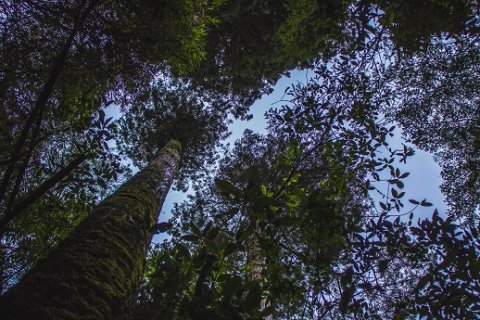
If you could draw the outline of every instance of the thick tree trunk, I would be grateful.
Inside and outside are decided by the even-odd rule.
[[[120,319],[125,308],[131,301],[142,276],[145,257],[152,234],[152,228],[156,223],[160,210],[177,170],[180,158],[181,144],[175,140],[171,140],[150,164],[95,208],[92,212],[57,249],[30,271],[19,284],[7,292],[0,300],[0,315],[3,320],[44,319]]]

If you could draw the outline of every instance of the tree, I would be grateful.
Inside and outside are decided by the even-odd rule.
[[[8,3],[2,16],[9,27],[2,28],[2,55],[7,58],[3,60],[1,84],[6,90],[1,98],[6,108],[2,110],[6,120],[2,126],[3,141],[13,141],[5,146],[2,156],[3,175],[0,185],[2,197],[6,195],[3,203],[1,221],[2,234],[8,230],[8,241],[1,245],[7,260],[12,257],[11,250],[22,246],[22,240],[32,236],[38,239],[42,229],[32,230],[29,235],[22,236],[19,230],[25,226],[25,215],[35,220],[35,210],[26,210],[42,200],[49,199],[54,187],[62,183],[64,188],[75,189],[75,178],[86,168],[84,154],[95,156],[96,148],[90,149],[90,141],[79,147],[79,137],[92,129],[92,113],[115,102],[125,102],[127,96],[137,94],[136,89],[149,82],[158,66],[171,65],[176,73],[183,74],[202,58],[202,41],[206,24],[214,21],[207,12],[219,4],[195,4],[189,1],[178,2],[162,7],[158,4],[118,3],[95,1],[75,1],[68,3]],[[37,160],[58,151],[62,144],[62,156],[72,153],[73,159],[70,164],[62,158],[47,164]],[[104,186],[109,182],[97,168],[92,173],[96,173],[100,186]],[[1,278],[13,279],[21,274],[8,272]],[[100,131],[99,145],[104,144],[104,137],[103,126]],[[105,176],[114,176],[118,172],[107,170]],[[10,269],[11,265],[2,265],[3,270]],[[52,166],[55,171],[47,170],[42,168]],[[66,143],[58,143],[66,138],[70,140]],[[59,131],[52,131],[51,127],[58,127]],[[57,194],[52,201],[60,200]]]
[[[1,46],[3,59],[1,84],[3,88],[1,98],[5,120],[2,129],[6,141],[13,141],[6,145],[1,155],[3,176],[0,185],[0,199],[7,212],[2,212],[3,225],[11,221],[15,214],[9,209],[19,197],[27,179],[28,171],[35,171],[36,167],[30,161],[48,149],[48,144],[62,137],[50,128],[65,126],[72,135],[84,132],[85,128],[91,126],[90,116],[114,102],[121,103],[127,95],[135,95],[136,89],[147,86],[157,68],[138,51],[145,50],[152,54],[158,54],[149,45],[158,46],[158,43],[144,43],[141,47],[136,40],[137,32],[147,31],[146,27],[139,31],[136,25],[143,16],[137,16],[143,7],[126,8],[120,3],[82,0],[65,3],[17,4],[12,2],[6,6],[4,18],[11,28],[2,29],[4,41]],[[161,32],[164,37],[155,39],[176,49],[186,47],[188,53],[198,55],[202,41],[201,30],[209,18],[199,14],[200,8],[191,8],[191,2],[185,1],[163,9],[159,20],[177,15],[176,24],[171,24]],[[182,69],[182,61],[193,61],[191,57],[177,56],[174,65]],[[159,57],[163,62],[173,56],[172,52],[163,50]],[[75,142],[66,146],[65,153],[72,152],[75,146]],[[133,18],[125,20],[125,10],[132,10]],[[191,15],[196,15],[198,24],[192,23]],[[157,27],[152,23],[149,28]],[[117,29],[111,30],[115,24]]]
[[[467,23],[475,16],[475,5],[472,1],[464,0],[442,1],[435,0],[405,1],[399,4],[389,0],[379,0],[378,5],[385,13],[382,18],[382,23],[386,25],[390,30],[393,40],[400,47],[407,52],[413,52],[427,48],[430,43],[431,38],[443,34],[457,34],[463,32]],[[431,19],[425,19],[428,15]]]
[[[69,192],[81,194],[81,201],[92,203],[103,197],[97,189],[114,189],[117,176],[121,173],[119,157],[110,152],[107,141],[111,139],[110,126],[102,109],[112,105],[125,103],[137,94],[138,89],[147,86],[160,66],[173,65],[173,69],[180,73],[192,67],[201,56],[203,29],[210,19],[207,13],[209,4],[187,1],[171,3],[160,10],[144,11],[145,6],[130,2],[126,3],[81,0],[62,3],[5,2],[2,6],[2,20],[0,53],[2,57],[0,65],[0,99],[2,106],[0,168],[0,215],[2,291],[18,280],[24,270],[36,260],[31,258],[38,255],[33,250],[44,252],[57,243],[41,248],[31,246],[32,251],[28,250],[30,238],[39,243],[46,226],[40,218],[54,212],[59,203],[70,203]],[[84,216],[73,209],[69,229]],[[143,34],[155,35],[155,41],[160,41],[163,45],[138,39]],[[158,15],[154,21],[144,15],[154,12]],[[156,64],[151,63],[154,55]]]
[[[187,156],[182,166],[188,171],[211,152],[220,136],[226,133],[226,115],[214,115],[208,112],[208,108],[218,108],[216,104],[224,102],[213,99],[206,101],[181,82],[173,82],[168,90],[162,86],[155,90],[146,90],[142,99],[143,104],[132,107],[132,118],[126,118],[120,127],[129,139],[143,140],[143,146],[148,151],[161,153],[149,165],[112,195],[99,204],[62,244],[34,268],[21,283],[8,291],[3,301],[3,306],[11,305],[12,319],[21,315],[41,318],[78,316],[84,312],[94,317],[110,318],[121,314],[128,305],[128,298],[132,298],[136,287],[141,278],[146,251],[164,199],[180,166],[181,159],[180,150]],[[99,296],[90,295],[83,300],[75,293],[79,291],[90,292],[90,290],[99,291]],[[67,297],[78,300],[78,304],[65,305],[60,302]],[[52,293],[51,304],[40,307],[48,292]],[[62,289],[65,283],[70,283],[79,277],[80,281],[66,289]],[[79,265],[83,265],[77,274],[67,271]],[[104,263],[96,265],[94,257],[102,256]],[[34,307],[28,310],[21,310],[26,301]],[[159,150],[153,144],[166,146]],[[101,243],[106,247],[97,247],[94,243]],[[82,278],[87,274],[93,276],[88,279]],[[37,291],[36,286],[45,287]],[[139,142],[135,150],[142,146]],[[38,292],[30,296],[28,292]],[[136,196],[131,192],[139,192]],[[197,131],[200,126],[203,130]]]
[[[10,287],[23,275],[25,271],[69,233],[67,230],[71,230],[86,214],[89,207],[101,198],[104,193],[115,189],[115,182],[125,171],[125,167],[120,163],[118,155],[112,154],[107,142],[114,136],[110,133],[111,125],[102,111],[98,116],[90,120],[91,126],[88,130],[72,136],[69,131],[62,133],[63,128],[55,128],[55,138],[49,141],[40,154],[32,159],[27,172],[28,184],[24,187],[23,194],[14,202],[10,201],[8,206],[4,209],[6,216],[0,219],[2,238],[2,262],[1,267],[2,291]],[[72,148],[72,154],[61,152],[67,148]],[[8,221],[10,216],[14,216],[14,220]],[[60,219],[58,223],[54,222],[56,218]]]
[[[26,189],[33,191],[37,186],[28,184],[28,171],[35,171],[38,166],[31,163],[32,159],[41,154],[49,143],[57,138],[56,132],[51,132],[50,120],[58,127],[75,123],[78,116],[84,119],[77,123],[88,126],[88,119],[93,113],[113,103],[126,103],[138,93],[138,89],[148,85],[159,70],[171,68],[175,74],[189,77],[193,68],[206,58],[210,67],[196,73],[196,77],[211,77],[210,83],[218,89],[217,79],[224,88],[230,88],[237,79],[229,76],[213,76],[218,68],[230,68],[245,52],[236,53],[236,59],[220,59],[218,54],[206,55],[204,50],[217,52],[219,43],[223,42],[224,37],[231,38],[238,36],[237,28],[227,28],[227,23],[218,28],[210,26],[218,22],[217,16],[237,24],[243,23],[238,17],[228,18],[233,8],[218,1],[193,2],[189,0],[170,2],[164,4],[154,3],[95,1],[82,0],[65,3],[6,3],[2,16],[6,27],[1,29],[2,42],[1,53],[3,58],[1,83],[5,120],[1,131],[12,144],[6,144],[0,157],[1,170],[3,174],[0,184],[0,201],[5,193],[9,199],[3,199],[3,206],[12,207],[17,200],[23,196],[21,190]],[[274,68],[268,63],[254,74],[255,89],[250,89],[252,82],[246,83],[241,90],[220,90],[241,99],[247,97],[250,90],[265,91],[282,72],[294,65],[298,59],[312,59],[322,47],[317,44],[309,53],[296,57],[281,58]],[[272,8],[263,8],[263,17],[259,17],[249,10],[253,4],[239,3],[243,17],[260,23],[267,16],[270,22],[279,10],[284,21],[298,20],[299,8],[292,8],[290,14],[281,7],[269,4]],[[325,33],[325,38],[332,36],[335,23],[341,19],[343,9],[340,3],[332,4],[337,16],[332,22],[318,27],[318,33]],[[8,224],[16,214],[8,208],[2,213],[3,225]],[[317,5],[307,12],[305,19],[310,18],[318,11],[325,15],[327,9]],[[238,103],[231,110],[237,115],[245,115],[246,107]],[[214,37],[206,42],[207,33],[213,33],[223,29],[222,37]],[[268,81],[256,81],[267,71],[271,74]],[[247,45],[253,42],[243,37],[235,45]],[[73,126],[72,135],[85,128]],[[196,81],[201,91],[205,81]],[[256,50],[255,54],[261,58],[265,53]],[[281,56],[280,52],[272,49],[271,54]],[[232,66],[235,75],[240,72],[239,68]],[[65,152],[71,152],[72,147],[67,147]],[[282,32],[286,33],[289,29],[284,27]],[[276,31],[270,28],[269,33]]]
[[[227,2],[215,11],[219,19],[218,27],[210,28],[207,37],[206,58],[193,74],[194,82],[208,88],[212,88],[221,92],[231,92],[234,96],[243,100],[245,105],[249,105],[262,94],[269,91],[282,74],[291,69],[306,66],[320,54],[329,55],[342,36],[342,28],[346,14],[347,2],[335,0],[327,1],[265,1],[237,0]]]
[[[316,71],[317,76],[305,85],[299,84],[290,90],[293,104],[271,114],[271,126],[286,142],[295,139],[304,153],[322,144],[319,133],[330,125],[335,126],[332,135],[339,143],[330,145],[338,164],[344,160],[348,167],[369,170],[374,181],[363,181],[366,189],[381,191],[379,181],[388,184],[388,192],[379,204],[379,209],[372,208],[364,214],[372,219],[362,220],[361,228],[349,236],[347,250],[342,251],[336,269],[329,273],[329,281],[322,282],[312,294],[303,296],[312,315],[335,319],[346,316],[372,318],[388,318],[421,315],[464,317],[475,316],[477,301],[472,294],[476,289],[476,280],[471,277],[475,272],[455,276],[455,270],[476,268],[475,237],[466,235],[476,231],[469,231],[463,236],[451,219],[445,221],[434,214],[433,222],[426,220],[413,224],[412,210],[402,211],[405,206],[403,181],[409,174],[394,167],[394,157],[403,162],[414,152],[406,146],[400,150],[389,149],[387,137],[393,135],[395,127],[383,128],[376,109],[377,98],[369,92],[369,76],[357,76],[341,56],[338,64],[327,67],[320,66]],[[246,310],[238,307],[246,303],[246,296],[255,297],[251,310],[256,310],[261,295],[251,293],[259,290],[242,278],[246,272],[225,258],[238,238],[236,232],[230,236],[227,230],[242,221],[233,217],[240,211],[233,199],[242,197],[243,189],[257,185],[257,195],[263,194],[260,185],[264,178],[263,174],[250,170],[251,178],[246,173],[243,179],[238,176],[217,184],[223,196],[218,195],[211,201],[206,187],[199,188],[199,194],[189,207],[181,209],[184,214],[183,238],[176,239],[170,250],[166,249],[162,257],[163,264],[178,263],[185,277],[179,290],[175,306],[181,310],[181,315],[193,318],[205,315],[214,318],[222,314],[236,314],[240,319]],[[226,172],[248,172],[250,156],[263,149],[252,138],[241,147],[243,156],[225,166]],[[279,179],[268,157],[264,155],[258,157],[264,161],[265,175]],[[141,308],[156,307],[160,303],[147,294]],[[202,294],[190,297],[192,282],[203,287]],[[418,206],[432,206],[428,201],[411,199],[409,203]],[[153,273],[155,281],[162,283],[164,273],[158,269]],[[246,254],[233,254],[232,261],[245,261]],[[194,241],[193,249],[185,251],[184,242]],[[146,286],[158,294],[162,292],[154,285]],[[407,224],[399,218],[411,214]],[[224,214],[229,223],[218,224]],[[264,196],[270,192],[269,185],[265,183]],[[249,239],[247,233],[241,233],[240,239]],[[205,215],[216,217],[210,224]],[[255,232],[255,228],[245,227],[245,231]],[[274,218],[270,215],[265,221],[274,222]],[[324,198],[314,206],[326,203]],[[313,161],[306,161],[306,170]],[[293,309],[299,310],[299,304],[294,304]],[[202,310],[197,314],[187,310]],[[277,285],[286,283],[275,279]],[[380,292],[386,299],[378,299]],[[468,304],[465,311],[461,304]],[[384,145],[383,154],[378,151]],[[236,288],[229,291],[225,288]]]
[[[181,143],[171,139],[156,158],[144,169],[96,207],[93,211],[74,231],[69,237],[44,260],[36,265],[20,283],[1,297],[0,304],[5,316],[10,319],[49,319],[53,318],[76,319],[83,317],[102,319],[110,319],[122,315],[131,300],[142,275],[145,254],[161,207],[177,170],[181,151]]]
[[[356,234],[353,239],[355,243],[347,264],[349,272],[342,277],[343,281],[349,281],[351,300],[347,305],[349,312],[357,316],[375,319],[415,319],[419,317],[436,318],[458,318],[465,319],[478,317],[478,306],[480,302],[476,293],[479,289],[478,284],[478,227],[464,228],[451,217],[443,219],[435,209],[432,218],[414,220],[414,209],[419,206],[433,206],[429,202],[410,199],[410,203],[416,205],[412,209],[400,214],[395,214],[389,210],[384,210],[379,220],[371,220],[362,232]],[[388,216],[397,218],[390,220]],[[402,218],[409,214],[408,219]]]
[[[427,201],[408,200],[413,207],[404,211],[404,180],[409,174],[394,167],[394,158],[403,161],[413,153],[410,149],[399,150],[385,149],[391,152],[390,157],[374,153],[375,169],[372,174],[377,186],[367,180],[365,188],[381,190],[380,181],[388,184],[388,192],[379,204],[379,208],[364,208],[363,215],[367,217],[349,232],[341,251],[334,253],[333,268],[322,269],[307,255],[319,238],[333,241],[340,234],[322,218],[306,219],[314,212],[318,213],[320,208],[328,208],[330,215],[333,211],[324,197],[307,197],[299,204],[293,199],[302,183],[301,174],[286,192],[288,212],[299,211],[293,220],[282,220],[283,204],[270,200],[276,188],[265,181],[266,177],[282,182],[281,167],[287,175],[289,166],[282,162],[273,161],[275,155],[284,160],[291,150],[291,160],[305,152],[294,145],[284,146],[276,140],[262,139],[248,132],[242,141],[236,144],[236,152],[229,154],[220,167],[220,180],[208,187],[202,186],[190,203],[179,208],[183,223],[179,230],[173,230],[174,239],[171,246],[166,246],[155,261],[150,274],[152,282],[144,284],[137,315],[161,315],[162,310],[168,310],[170,317],[198,319],[208,317],[213,319],[259,317],[269,314],[255,313],[263,296],[255,281],[248,281],[248,239],[253,233],[262,236],[261,247],[266,260],[262,274],[265,278],[271,304],[276,315],[288,318],[305,315],[333,319],[348,317],[380,319],[423,316],[467,318],[477,316],[478,299],[473,292],[478,292],[476,240],[478,231],[474,227],[464,230],[450,218],[445,220],[435,213],[432,219],[415,221],[413,212],[417,206],[433,206]],[[312,116],[311,129],[318,132],[326,122],[325,113],[310,113],[308,107],[322,102],[323,90],[331,87],[324,79],[292,88],[294,106],[276,113],[279,117],[274,116],[291,137],[306,137],[309,133],[295,109],[301,105],[305,117]],[[341,94],[341,90],[328,101],[343,111],[345,136],[352,131],[360,131],[348,115],[360,123],[357,104]],[[274,259],[276,245],[285,251],[284,259],[275,262],[270,274],[268,261]],[[162,288],[171,278],[180,280],[180,286],[175,289],[169,288],[167,295]],[[377,132],[382,145],[393,130],[379,127]],[[267,227],[260,233],[250,219],[258,219],[266,225],[274,224],[273,230]],[[294,232],[285,237],[284,230],[300,226],[306,239]],[[312,161],[306,161],[304,166],[298,167],[298,172],[311,172]],[[240,203],[249,198],[247,216],[241,214]],[[334,154],[335,159],[348,158],[350,153],[344,150]],[[312,226],[321,221],[322,230],[317,234]],[[272,234],[283,233],[280,237],[273,237],[271,242],[267,240]],[[342,137],[342,129],[336,128],[339,132],[331,137]],[[357,152],[369,159],[371,153]],[[332,174],[336,171],[326,168],[326,174]],[[340,216],[347,212],[344,208],[339,211]],[[302,249],[302,240],[309,244]],[[318,165],[323,166],[326,162],[318,161]],[[161,268],[153,267],[157,261]],[[410,219],[400,219],[408,214]],[[364,138],[365,134],[360,132],[359,137]],[[332,192],[338,196],[338,188]],[[337,174],[332,181],[340,179]]]
[[[384,105],[385,112],[398,122],[416,145],[425,150],[434,153],[442,169],[442,190],[451,209],[456,216],[467,215],[473,217],[478,208],[478,172],[479,168],[478,129],[479,118],[478,111],[479,94],[477,81],[479,52],[477,35],[469,36],[464,34],[450,40],[438,39],[423,52],[415,54],[411,59],[401,61],[393,65],[385,76],[384,85],[390,88],[385,94],[390,103]]]
[[[355,99],[369,100],[370,108],[384,114],[390,121],[399,124],[410,141],[423,150],[434,153],[439,164],[442,168],[442,176],[445,180],[442,190],[450,207],[450,213],[459,216],[468,216],[473,222],[477,204],[476,147],[470,140],[475,141],[477,92],[475,83],[478,55],[478,6],[471,1],[403,1],[400,5],[386,0],[375,3],[360,2],[345,24],[351,28],[344,41],[338,55],[328,61],[331,67],[324,71],[321,67],[314,71],[321,74],[334,72],[337,77],[344,80],[339,84],[347,91],[355,93]],[[423,19],[427,12],[431,12],[432,19]]]
[[[325,285],[336,279],[332,274],[338,256],[344,249],[345,243],[356,231],[367,206],[364,176],[376,165],[375,151],[387,144],[386,137],[392,130],[383,127],[368,116],[368,101],[354,100],[339,83],[349,79],[337,79],[333,77],[313,79],[306,85],[298,84],[288,91],[291,96],[291,104],[270,113],[270,134],[264,138],[247,131],[220,163],[215,183],[211,178],[195,188],[197,192],[188,204],[178,207],[176,218],[183,222],[171,246],[162,247],[166,252],[158,253],[160,268],[150,272],[152,282],[144,285],[138,310],[140,318],[146,315],[161,315],[170,304],[166,299],[172,298],[172,310],[167,311],[171,317],[198,319],[208,317],[213,319],[234,318],[260,318],[274,312],[275,317],[293,318],[302,314],[311,303],[309,295],[329,288]],[[181,286],[163,295],[160,286],[169,283],[168,276],[181,280]],[[317,314],[313,307],[308,307],[308,314]],[[171,263],[179,263],[179,268],[175,270]],[[391,180],[401,183],[399,178]]]
[[[136,167],[142,167],[146,165],[146,159],[152,158],[166,142],[173,138],[181,142],[184,150],[181,161],[182,165],[177,180],[177,185],[180,189],[184,189],[187,182],[206,175],[207,162],[214,162],[217,156],[216,151],[220,147],[219,142],[229,135],[227,125],[232,121],[227,118],[231,107],[229,99],[223,95],[207,91],[198,91],[187,82],[179,79],[172,78],[165,82],[159,81],[151,87],[145,89],[139,97],[128,109],[124,117],[120,119],[116,130],[121,152],[130,158]]]
[[[294,107],[287,107],[274,114],[273,126],[279,127],[278,135],[297,142],[290,150],[300,149],[309,161],[318,160],[313,155],[318,152],[330,155],[322,164],[329,166],[328,175],[340,177],[335,186],[330,179],[319,181],[329,187],[361,185],[363,177],[351,172],[370,172],[374,181],[384,180],[377,171],[387,169],[389,189],[379,207],[386,212],[403,208],[403,174],[392,166],[392,157],[397,156],[403,160],[413,152],[407,147],[402,150],[387,149],[391,156],[375,158],[377,147],[389,146],[385,138],[395,130],[377,126],[376,100],[371,98],[384,69],[375,70],[379,50],[391,49],[385,55],[404,58],[430,44],[432,32],[452,37],[461,24],[468,24],[469,34],[475,30],[474,4],[466,1],[421,1],[419,12],[438,12],[443,19],[434,19],[423,29],[402,14],[416,4],[408,1],[398,6],[387,1],[359,1],[349,4],[339,1],[319,2],[231,2],[223,7],[196,5],[190,1],[169,2],[165,7],[158,3],[120,2],[75,1],[66,3],[9,3],[9,11],[1,17],[13,28],[1,28],[5,45],[0,48],[7,58],[0,80],[7,93],[0,98],[8,102],[5,114],[6,130],[0,131],[13,143],[5,143],[8,150],[2,155],[3,175],[0,190],[8,191],[3,225],[16,223],[10,214],[20,207],[24,199],[41,202],[53,186],[68,181],[76,166],[76,143],[67,144],[60,156],[70,160],[60,167],[51,162],[53,170],[38,173],[32,159],[55,153],[49,143],[63,136],[61,131],[51,133],[47,123],[75,124],[71,115],[79,113],[88,124],[71,132],[75,138],[92,127],[92,114],[112,101],[123,102],[146,100],[148,108],[132,107],[142,122],[130,118],[124,125],[123,137],[140,142],[145,154],[136,153],[133,146],[125,144],[122,148],[141,164],[164,144],[155,143],[177,137],[196,151],[187,154],[182,175],[199,174],[194,168],[205,159],[203,152],[211,154],[217,139],[224,135],[226,108],[238,116],[245,115],[246,107],[260,92],[265,91],[286,68],[305,65],[321,51],[323,60],[316,60],[317,65],[333,55],[331,62],[316,70],[322,80],[295,87]],[[187,55],[199,63],[202,57],[201,42],[207,38],[206,59],[198,74],[193,74],[193,83],[199,88],[215,88],[247,104],[224,108],[221,102],[209,110],[209,102],[197,109],[188,107],[183,96],[179,95],[180,104],[172,104],[179,113],[171,117],[169,108],[157,114],[155,100],[163,101],[148,91],[145,98],[137,86],[153,80],[153,72],[169,64],[177,74],[185,75],[190,66]],[[368,304],[356,298],[360,289],[370,290],[369,257],[364,255],[364,264],[344,259],[329,279],[339,280],[340,286],[330,282],[314,288],[311,297],[322,295],[323,303],[309,297],[311,315],[327,314],[337,310],[342,314],[371,315]],[[216,250],[216,236],[205,227],[214,249],[203,247],[198,255],[202,266],[194,289],[203,297],[210,291],[205,281],[217,261],[208,250]],[[257,311],[262,289],[258,281],[251,281],[246,288],[236,288],[237,302],[246,298]],[[193,123],[191,113],[199,116],[212,131],[197,132],[197,140],[191,139],[178,130],[179,124]],[[302,199],[313,206],[329,205],[328,199],[313,196]],[[269,31],[245,36],[238,24],[247,29],[258,26]],[[239,279],[223,269],[225,275],[221,280],[225,288]],[[166,131],[164,136],[154,131],[141,132],[143,122]],[[376,225],[389,225],[383,214],[376,216]],[[295,165],[285,181],[293,181],[299,165]],[[259,198],[261,203],[271,191],[265,185]],[[157,120],[156,116],[173,119],[173,126]],[[208,29],[208,22],[217,22],[221,26],[218,30]],[[315,165],[301,167],[304,172],[315,173]],[[31,39],[39,49],[30,55],[29,47]],[[19,43],[20,55],[8,53]],[[122,290],[132,291],[133,281],[124,285]],[[223,17],[221,22],[211,18],[210,12]],[[33,63],[31,81],[28,68],[19,67]],[[96,63],[101,61],[99,70],[113,72],[95,73]],[[51,31],[52,42],[41,42]],[[414,33],[412,44],[405,38],[408,33]],[[137,136],[127,134],[130,129],[140,130]],[[37,268],[54,264],[50,258]],[[177,99],[170,95],[160,106]],[[193,300],[193,306],[202,305],[202,300]],[[368,279],[360,283],[350,283],[359,278]],[[39,179],[26,181],[29,174]],[[374,188],[368,179],[365,188]],[[12,289],[10,297],[22,289]],[[379,271],[385,264],[380,260],[378,264]],[[112,237],[121,237],[121,233],[111,233]],[[247,210],[254,217],[257,210]],[[68,202],[67,198],[59,197],[61,202]],[[269,41],[256,41],[260,36]],[[138,83],[132,75],[140,75]],[[93,216],[84,221],[96,221]],[[307,205],[304,211],[311,215]],[[18,27],[25,21],[25,28]],[[177,245],[173,250],[182,251]]]
[[[320,191],[323,197],[322,210],[311,203],[319,195],[309,191],[298,189],[307,182],[297,181],[301,169],[297,168],[294,176],[288,177],[294,162],[287,154],[277,154],[281,150],[288,152],[288,147],[272,137],[263,138],[247,132],[242,140],[236,143],[235,149],[220,165],[220,174],[214,183],[201,186],[196,197],[178,211],[182,218],[182,237],[176,238],[172,247],[163,247],[167,252],[158,253],[160,269],[152,266],[152,282],[144,286],[138,317],[161,315],[166,312],[173,318],[201,319],[207,317],[214,319],[239,318],[260,318],[268,315],[274,310],[276,315],[299,311],[291,308],[303,300],[301,284],[306,276],[301,274],[302,266],[308,259],[317,259],[317,265],[327,268],[342,245],[342,237],[335,232],[343,229],[343,217],[334,210],[342,206],[341,200],[330,200],[330,206],[326,205],[327,190]],[[171,289],[165,296],[160,286],[170,282],[167,276],[182,281],[179,288]],[[322,241],[311,243],[308,237],[314,238],[313,233],[319,236],[326,230],[330,230],[336,237],[322,236]],[[315,221],[322,222],[317,233],[310,228]],[[285,275],[283,270],[296,270],[295,274]],[[297,250],[294,261],[288,257]],[[173,260],[180,265],[172,270]],[[191,248],[192,256],[183,244]],[[235,184],[223,179],[229,177]],[[291,290],[285,291],[287,285]]]

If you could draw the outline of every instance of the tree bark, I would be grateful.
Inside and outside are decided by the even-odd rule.
[[[157,221],[160,210],[178,168],[181,150],[181,143],[175,140],[170,140],[160,153],[149,165],[96,207],[91,213],[58,248],[54,249],[46,259],[38,263],[19,283],[0,298],[0,313],[3,320],[44,319],[120,319],[125,311],[124,309],[132,300],[143,273],[145,256],[152,236],[153,227]]]
[[[262,254],[260,244],[260,239],[263,235],[263,231],[260,225],[258,219],[255,223],[255,231],[248,237],[247,242],[247,246],[248,250],[247,255],[249,264],[251,265],[251,269],[248,277],[250,281],[259,281],[262,285],[262,273],[264,269],[265,263],[265,258]],[[269,305],[266,298],[262,298],[260,302],[259,311],[261,312],[266,309]],[[273,320],[272,314],[264,316],[264,320]]]

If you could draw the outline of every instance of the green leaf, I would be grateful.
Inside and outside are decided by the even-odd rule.
[[[177,243],[176,246],[177,250],[179,254],[189,258],[190,257],[190,253],[187,247],[184,245],[180,243]]]
[[[234,208],[228,209],[226,212],[218,214],[217,216],[222,216],[226,217],[227,220],[229,220],[234,217],[233,216],[239,212],[239,208],[235,207]]]
[[[240,189],[236,188],[233,184],[228,181],[220,179],[215,179],[215,184],[218,189],[222,193],[234,196],[235,197],[240,198],[242,193]]]
[[[223,287],[223,294],[225,297],[229,297],[238,292],[242,287],[242,281],[240,277],[236,276],[231,276],[227,275]]]
[[[244,308],[249,311],[252,310],[258,309],[260,307],[261,297],[262,291],[259,283],[255,283],[251,289],[249,290],[244,302]]]
[[[220,230],[220,228],[218,227],[213,227],[206,232],[205,237],[208,239],[212,240],[219,234]]]
[[[229,255],[234,252],[237,248],[237,247],[236,243],[232,242],[231,242],[229,243],[228,243],[223,252],[223,254],[225,257]]]
[[[236,240],[238,241],[242,241],[248,238],[253,232],[251,229],[242,229],[244,230],[239,230],[236,235]]]
[[[171,227],[172,229],[173,224],[171,223],[166,222],[162,222],[162,223],[157,224],[153,227],[154,231],[154,233],[162,233],[168,231]]]
[[[398,198],[398,193],[396,189],[392,188],[391,191],[392,195],[394,198]]]
[[[416,290],[420,290],[424,288],[428,283],[431,279],[431,276],[429,275],[425,275],[427,276],[422,277],[417,284],[416,289]]]
[[[408,172],[406,172],[401,175],[398,177],[401,179],[408,177],[410,173]]]
[[[206,238],[205,240],[204,238],[205,247],[207,248],[208,252],[215,253],[218,251],[218,247],[216,242],[212,240]]]
[[[381,202],[379,202],[380,206],[383,210],[387,210],[387,207],[385,203]]]
[[[185,235],[180,238],[182,240],[188,241],[190,242],[194,242],[198,241],[198,237],[192,234],[188,234],[190,235]]]
[[[203,234],[201,230],[199,228],[195,223],[191,223],[189,224],[192,231],[194,235],[198,236],[196,237],[201,237]]]
[[[394,183],[396,184],[398,188],[403,189],[404,187],[404,183],[402,181],[398,180]]]
[[[262,183],[261,188],[262,194],[265,196],[267,196],[267,190],[265,185],[263,184]]]
[[[378,266],[380,272],[383,273],[387,270],[388,266],[389,260],[385,259],[386,260],[380,260]]]
[[[260,312],[260,317],[262,317],[262,318],[266,317],[270,315],[275,311],[275,307],[272,305],[270,305],[266,307]]]
[[[427,201],[423,200],[420,204],[421,206],[428,207],[433,206],[433,204]]]

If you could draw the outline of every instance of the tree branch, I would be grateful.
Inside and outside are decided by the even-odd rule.
[[[25,210],[32,204],[41,197],[45,194],[52,188],[66,177],[84,161],[88,158],[85,154],[81,154],[66,166],[51,177],[45,181],[39,186],[22,199],[11,209],[7,208],[5,215],[0,219],[0,238],[2,238],[8,224],[13,218],[17,216]]]

